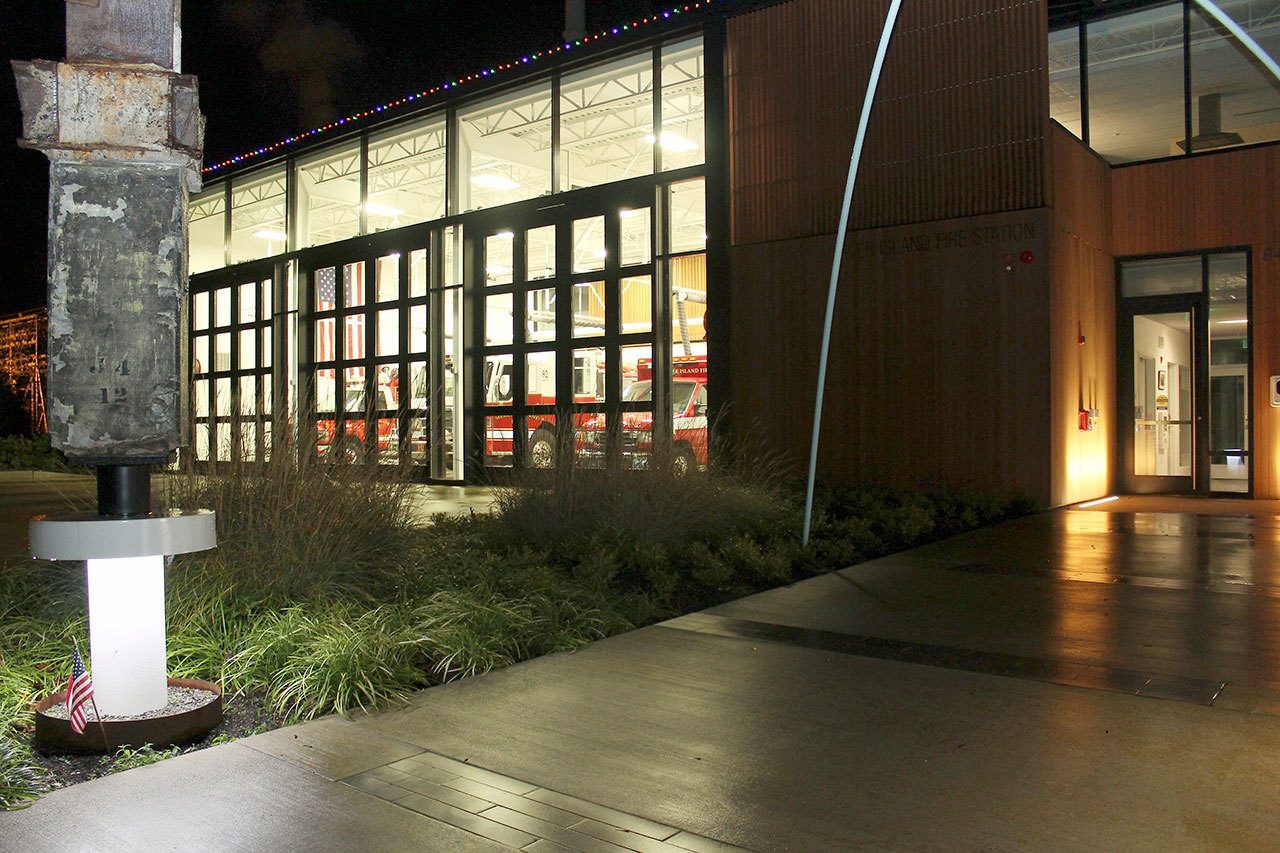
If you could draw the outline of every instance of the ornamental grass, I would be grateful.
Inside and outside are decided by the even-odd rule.
[[[251,698],[287,722],[389,706],[419,689],[553,652],[567,651],[638,626],[1025,512],[1029,505],[962,494],[924,494],[878,489],[830,488],[819,491],[812,547],[799,547],[801,491],[779,479],[767,463],[678,477],[663,471],[556,470],[526,484],[497,490],[493,511],[416,520],[410,506],[414,487],[400,468],[322,463],[283,454],[272,460],[230,463],[214,473],[164,473],[165,502],[174,507],[214,509],[218,515],[218,549],[174,558],[166,577],[169,673],[220,682],[230,703]],[[24,563],[19,570],[0,566],[0,807],[21,806],[50,784],[28,747],[30,703],[65,684],[73,636],[87,642],[85,574],[81,564]]]

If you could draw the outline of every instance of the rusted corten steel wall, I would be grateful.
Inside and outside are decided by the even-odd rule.
[[[850,224],[856,230],[1044,206],[1047,109],[1047,4],[1042,0],[932,0],[904,3],[873,112]],[[834,232],[864,90],[889,0],[795,0],[728,20],[727,67],[733,243],[739,245]]]

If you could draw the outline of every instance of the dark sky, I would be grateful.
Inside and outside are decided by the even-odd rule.
[[[211,163],[401,96],[556,43],[564,27],[561,0],[476,0],[466,3],[419,0],[190,0],[183,4],[183,71],[199,76],[202,108],[207,118],[205,161]],[[13,77],[6,69],[0,82],[0,197],[4,202],[0,242],[0,315],[45,303],[46,274],[44,254],[47,201],[47,162],[41,153],[19,149],[14,142],[22,133]],[[64,58],[63,3],[52,0],[25,3],[23,15],[8,16],[0,41],[8,59]],[[586,0],[588,32],[674,5],[648,0]]]

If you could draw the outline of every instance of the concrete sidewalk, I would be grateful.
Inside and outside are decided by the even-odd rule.
[[[1280,632],[1277,519],[1059,511],[948,540],[505,670],[421,692],[405,707],[351,721],[328,717],[54,792],[25,812],[0,814],[0,850],[484,850],[816,850],[1271,850],[1280,831],[1280,722],[1276,666]]]

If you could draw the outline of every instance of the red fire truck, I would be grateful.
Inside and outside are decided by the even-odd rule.
[[[345,434],[339,439],[336,434],[336,423],[334,419],[317,419],[316,451],[319,456],[350,463],[361,461],[366,458],[366,420],[362,419],[345,419]],[[399,447],[398,422],[396,417],[376,417],[377,429],[377,446],[378,456],[385,459],[395,459]],[[345,402],[345,410],[349,413],[366,413],[365,391],[362,385],[348,389]],[[393,389],[388,384],[379,384],[376,388],[379,398],[377,406],[383,410],[396,411],[397,405]]]
[[[705,355],[674,356],[670,399],[673,419],[673,446],[672,467],[677,476],[706,467],[708,459],[707,386],[707,359]],[[622,435],[624,461],[629,459],[633,467],[643,467],[652,452],[652,414],[645,412],[629,412],[623,414]],[[623,396],[625,402],[651,401],[652,397],[652,383],[653,367],[651,359],[640,359],[637,366],[637,380],[625,389]]]
[[[707,360],[705,355],[674,357],[671,396],[673,427],[673,468],[679,475],[706,467],[708,457],[707,392]],[[621,430],[623,464],[635,468],[648,467],[653,450],[651,413],[629,412],[623,414]],[[551,415],[530,414],[527,419],[528,440],[525,457],[527,467],[551,468],[555,461],[555,418]],[[581,413],[574,415],[575,451],[581,459],[604,460],[606,419],[599,414]],[[594,402],[603,398],[604,364],[575,364],[575,401]],[[495,416],[486,427],[486,451],[490,458],[510,457],[513,453],[513,417]],[[510,401],[510,361],[491,361],[487,367],[486,386],[488,400]],[[636,379],[623,391],[623,402],[648,402],[652,400],[652,359],[644,358],[637,362]],[[527,373],[529,404],[554,405],[554,376],[544,368]]]
[[[529,414],[525,420],[529,436],[525,453],[526,466],[536,468],[549,468],[554,465],[556,417],[550,414]],[[580,403],[592,403],[604,399],[604,362],[591,350],[574,356],[574,400]],[[485,399],[488,404],[510,405],[513,398],[511,361],[508,355],[485,361]],[[514,423],[512,415],[498,415],[487,418],[485,431],[486,457],[492,459],[511,458],[514,453]],[[550,363],[530,363],[526,372],[526,397],[528,405],[554,405],[556,401],[554,370]],[[574,415],[575,428],[580,432],[593,416],[587,413]]]

